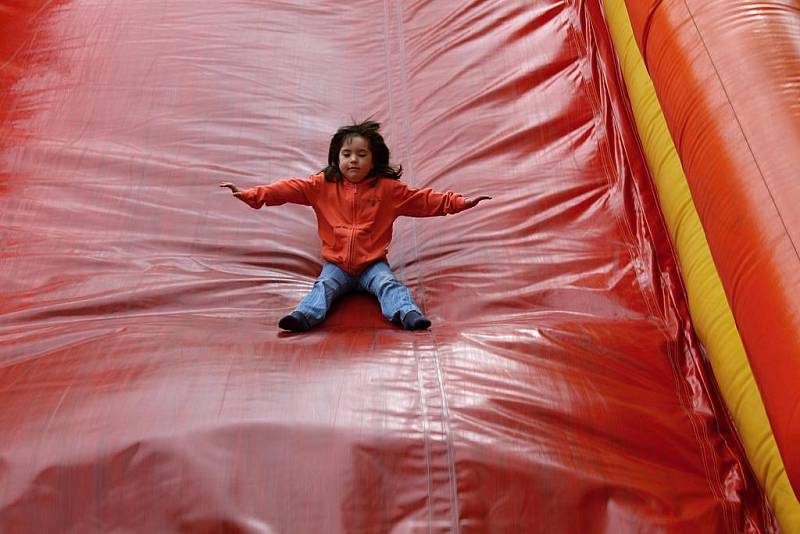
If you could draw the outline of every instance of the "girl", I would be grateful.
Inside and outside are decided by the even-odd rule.
[[[432,324],[420,312],[407,287],[396,278],[386,260],[394,220],[401,215],[421,217],[453,214],[468,209],[492,197],[480,196],[471,199],[452,192],[441,193],[428,189],[412,189],[400,181],[402,168],[389,166],[389,150],[379,132],[380,124],[371,120],[339,128],[331,140],[327,167],[306,179],[288,179],[242,191],[234,183],[224,182],[220,186],[231,190],[234,196],[256,209],[263,205],[274,206],[289,202],[312,206],[317,217],[319,235],[322,242],[322,256],[326,261],[311,291],[290,315],[284,316],[278,323],[280,328],[291,331],[302,332],[323,321],[333,301],[343,294],[359,289],[373,294],[378,298],[384,318],[409,330],[426,329]]]

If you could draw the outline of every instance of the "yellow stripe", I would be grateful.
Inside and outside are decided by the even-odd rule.
[[[783,532],[800,532],[800,505],[790,485],[755,381],[700,222],[683,170],[653,86],[636,43],[624,0],[604,0],[605,14],[621,66],[633,109],[636,123],[671,238],[677,253],[688,296],[690,313],[697,333],[705,347],[724,400],[735,422],[748,458],[758,480],[765,492]]]

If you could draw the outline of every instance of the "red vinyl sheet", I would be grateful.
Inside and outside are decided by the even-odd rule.
[[[776,532],[775,521],[746,464],[691,326],[677,268],[633,130],[598,1],[268,2],[57,0],[3,2],[0,18],[0,531],[5,532],[623,532]],[[345,296],[323,324],[306,334],[280,333],[276,324],[310,289],[322,262],[313,211],[297,204],[252,210],[217,186],[223,180],[245,187],[317,172],[324,166],[330,137],[340,125],[369,116],[378,121],[408,184],[494,198],[471,210],[445,218],[398,219],[388,260],[434,325],[429,331],[407,332],[383,321],[376,301],[364,295]]]
[[[675,2],[629,0],[633,31],[640,45],[683,164],[695,203],[762,400],[787,478],[794,491],[794,503],[800,498],[800,387],[800,301],[796,297],[800,282],[800,185],[796,175],[800,162],[800,6],[796,0],[682,0]],[[692,58],[678,62],[672,58]]]

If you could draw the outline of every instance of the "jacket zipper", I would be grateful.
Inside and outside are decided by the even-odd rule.
[[[358,184],[354,184],[353,203],[353,215],[351,231],[349,253],[348,261],[349,271],[352,272],[353,268],[354,242],[355,238],[357,213],[356,205],[356,201],[358,190]]]

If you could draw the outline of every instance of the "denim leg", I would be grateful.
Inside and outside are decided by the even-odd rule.
[[[406,286],[397,279],[385,261],[377,261],[362,272],[358,280],[360,288],[376,296],[380,303],[382,314],[387,321],[401,321],[407,312],[413,310],[420,311],[414,301],[410,292]]]
[[[312,289],[294,310],[305,314],[311,327],[323,321],[331,305],[335,299],[357,288],[357,278],[351,276],[333,263],[326,262]]]

